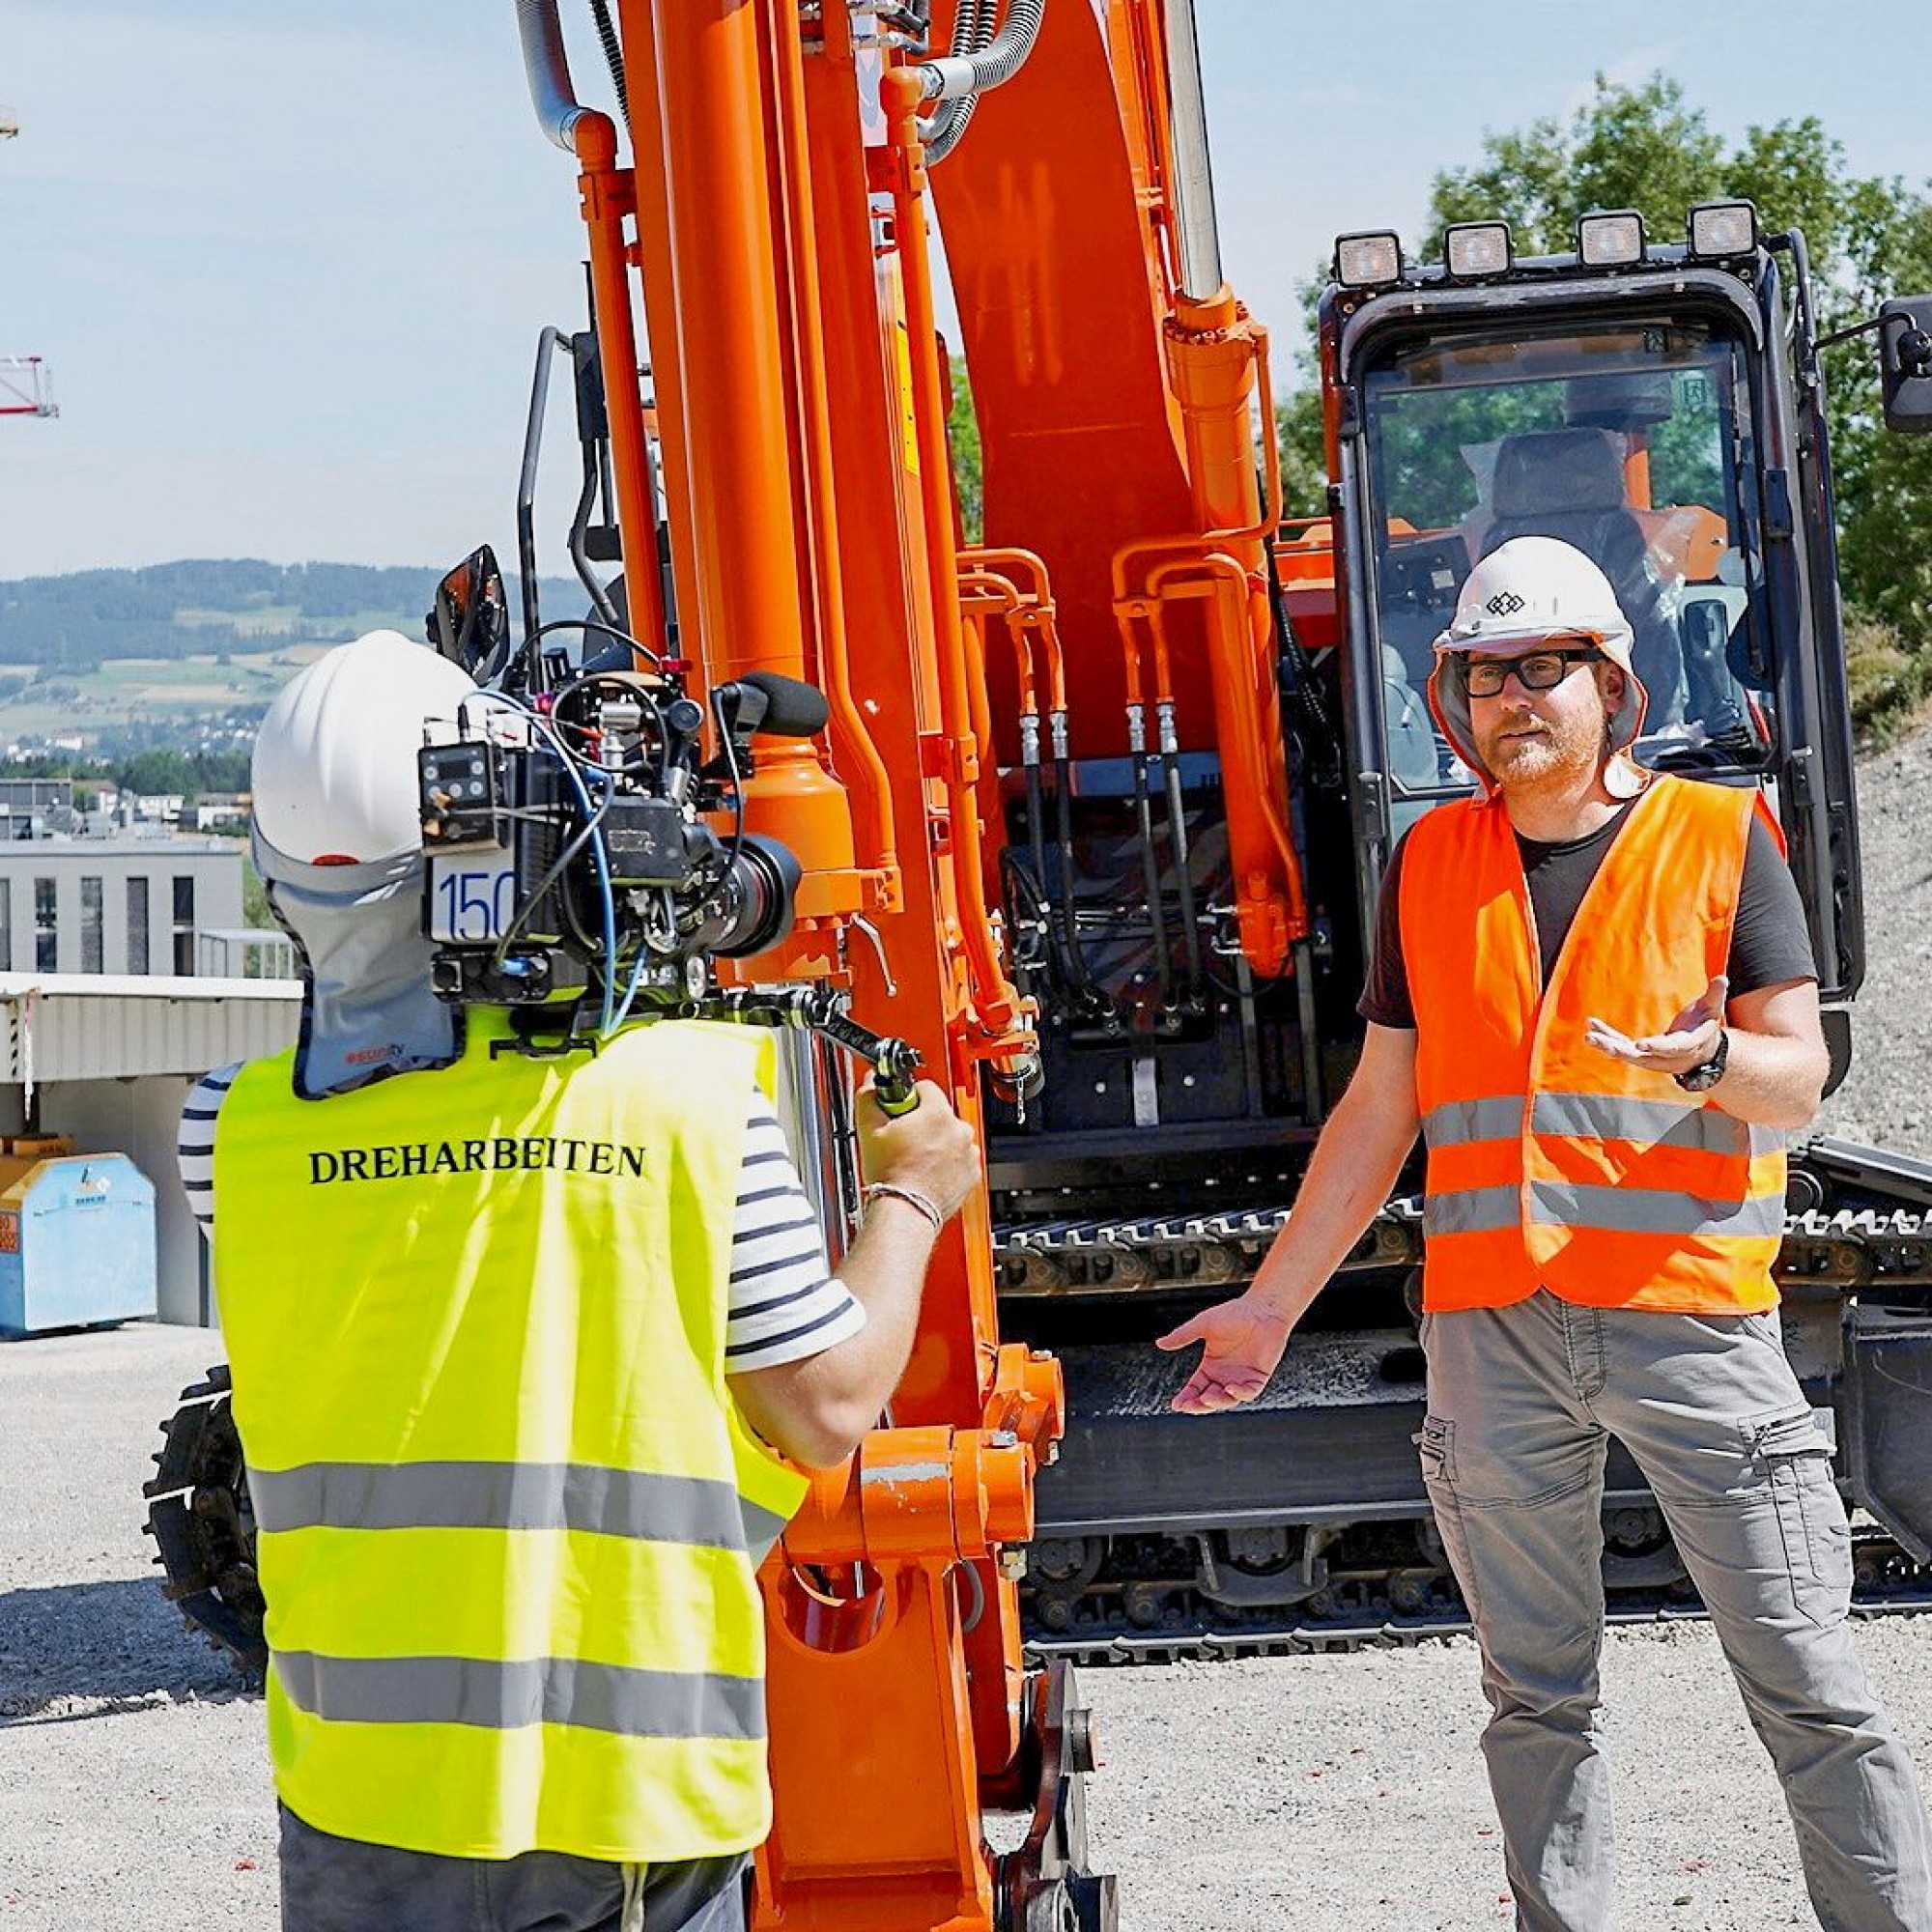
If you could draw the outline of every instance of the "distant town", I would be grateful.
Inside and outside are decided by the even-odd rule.
[[[275,690],[303,664],[330,646],[379,627],[419,638],[441,570],[328,564],[277,565],[255,559],[217,559],[0,581],[0,759],[22,775],[103,780],[143,794],[182,793],[187,801],[242,787],[254,727]],[[537,584],[545,615],[581,612],[584,595],[571,581],[542,578]],[[182,763],[128,770],[129,762],[156,752],[177,753]],[[506,586],[514,607],[521,594],[513,579]]]
[[[440,571],[227,558],[0,582],[0,974],[289,978],[296,963],[245,857],[249,759],[257,724],[275,691],[298,668],[335,644],[379,627],[420,638]],[[581,610],[582,591],[566,581],[539,582],[547,612]]]

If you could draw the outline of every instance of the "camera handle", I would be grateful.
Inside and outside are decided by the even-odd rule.
[[[819,1033],[874,1068],[874,1096],[883,1114],[897,1119],[917,1109],[916,1082],[923,1056],[902,1037],[879,1035],[856,1022],[843,1009],[841,993],[812,986],[723,991],[714,1003],[719,1016],[753,1025],[794,1028]]]

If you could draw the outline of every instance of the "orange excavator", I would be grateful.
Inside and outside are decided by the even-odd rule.
[[[1089,1870],[1082,1784],[1095,1758],[1074,1662],[1381,1641],[1464,1627],[1407,1439],[1420,1425],[1416,1201],[1393,1200],[1262,1402],[1204,1424],[1166,1413],[1179,1371],[1148,1345],[1178,1312],[1236,1288],[1268,1246],[1350,1058],[1363,951],[1392,838],[1468,781],[1420,702],[1430,645],[1473,561],[1511,534],[1559,534],[1598,557],[1630,609],[1653,706],[1645,756],[1775,797],[1806,906],[1841,1065],[1862,962],[1857,839],[1818,335],[1802,236],[1765,233],[1747,202],[1690,210],[1684,241],[1657,242],[1625,211],[1583,217],[1574,254],[1519,261],[1501,222],[1452,229],[1439,261],[1409,261],[1394,233],[1343,236],[1321,319],[1331,514],[1283,526],[1266,337],[1221,274],[1190,0],[591,0],[614,111],[581,102],[553,0],[519,0],[536,117],[574,166],[589,261],[592,327],[545,331],[519,511],[526,642],[538,652],[532,481],[552,358],[573,366],[584,480],[569,545],[618,671],[693,695],[814,686],[826,707],[731,767],[739,840],[776,840],[798,861],[789,935],[746,961],[719,961],[716,998],[873,1052],[889,1024],[982,1134],[988,1187],[942,1237],[905,1380],[852,1465],[822,1475],[765,1572],[776,1828],[758,1859],[758,1924],[840,1932],[1089,1932],[1117,1922],[1113,1880]],[[1932,1167],[1826,1140],[1796,1157],[1784,1263],[1787,1346],[1836,1435],[1861,1521],[1860,1591],[1874,1611],[1932,1601]],[[169,1424],[150,1517],[175,1597],[223,1642],[260,1645],[245,1481],[218,1375]],[[1682,1611],[1690,1585],[1641,1480],[1612,1460],[1605,1573],[1620,1615]],[[836,1248],[852,1196],[840,1133],[850,1081],[821,1058],[797,1084],[792,1120]],[[1909,430],[1932,420],[1932,303],[1903,301],[1875,320],[1890,419]],[[948,435],[962,363],[983,450],[983,530],[966,530]],[[941,341],[930,242],[942,233],[960,340]],[[480,566],[443,599],[447,631],[496,580]],[[987,1849],[987,1810],[1031,1813],[1014,1849]]]
[[[1213,267],[1187,9],[964,4],[930,20],[923,4],[666,6],[624,0],[602,22],[624,125],[579,105],[550,4],[520,8],[538,117],[579,166],[629,626],[653,659],[684,660],[704,686],[773,672],[823,690],[831,717],[822,739],[764,751],[746,788],[745,829],[783,839],[802,867],[792,936],[746,971],[840,989],[857,1014],[887,1016],[984,1131],[983,1090],[1021,1119],[1040,1079],[1039,1003],[1015,982],[1003,791],[1016,713],[1040,773],[1100,751],[1124,702],[1173,742],[1188,730],[1240,749],[1226,777],[1239,945],[1258,976],[1281,977],[1310,933],[1288,811],[1265,561],[1279,502],[1257,487],[1253,450],[1269,420],[1264,342]],[[1033,1484],[1064,1430],[1061,1372],[1048,1354],[1000,1339],[989,1199],[950,1228],[929,1275],[919,1340],[889,1417],[850,1466],[820,1478],[766,1577],[777,1826],[759,1860],[760,1923],[846,1928],[1111,1926],[1113,1882],[1087,1871],[1080,1790],[1093,1749],[1067,1663],[1025,1667],[1017,1582],[1034,1525]],[[981,410],[1028,426],[987,445],[987,505],[1017,496],[1025,541],[963,543],[948,444],[949,389],[929,250],[936,156],[960,184],[943,217]],[[1025,1843],[996,1860],[982,1842],[982,1804],[1032,1808]],[[1176,142],[1170,37],[1179,37],[1195,136]],[[639,397],[633,274],[648,342],[654,421]],[[1062,574],[1093,587],[1070,625],[1055,595]],[[1001,84],[1025,72],[1033,83],[1009,112]]]

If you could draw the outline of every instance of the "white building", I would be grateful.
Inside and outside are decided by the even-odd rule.
[[[0,973],[193,976],[200,970],[198,934],[242,927],[242,855],[238,843],[216,839],[128,838],[0,841]]]
[[[178,821],[183,831],[205,832],[224,830],[245,830],[249,822],[251,807],[249,795],[208,794],[191,806],[185,806]]]
[[[76,830],[72,780],[0,779],[0,840],[38,838]]]

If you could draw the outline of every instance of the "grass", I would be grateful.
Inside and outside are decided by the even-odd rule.
[[[278,648],[218,655],[211,653],[180,659],[110,659],[92,671],[62,672],[15,690],[0,683],[0,738],[95,734],[126,724],[137,717],[155,720],[223,711],[236,706],[265,704],[288,678],[327,647],[320,643],[294,643]]]
[[[1854,724],[1862,746],[1881,750],[1932,719],[1932,647],[1916,646],[1893,625],[1848,611],[1845,628],[1846,659]]]

